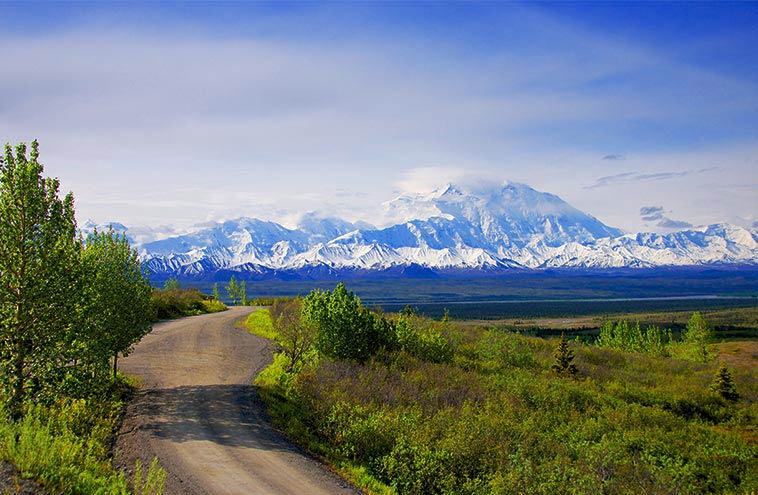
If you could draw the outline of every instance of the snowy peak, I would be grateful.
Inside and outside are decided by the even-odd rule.
[[[423,212],[417,219],[428,220],[435,217],[449,219],[466,220],[474,228],[478,229],[492,242],[504,241],[506,245],[522,247],[532,241],[534,237],[541,237],[551,246],[573,241],[587,243],[606,237],[617,237],[623,234],[620,230],[607,226],[595,218],[576,209],[555,195],[538,191],[524,184],[507,182],[502,184],[483,188],[471,192],[453,184],[448,184],[427,195],[408,195],[398,198],[387,205],[388,211],[410,216],[409,212]]]

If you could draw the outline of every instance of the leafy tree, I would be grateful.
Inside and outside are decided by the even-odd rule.
[[[240,305],[245,306],[248,304],[247,294],[247,290],[246,281],[243,281],[240,283],[239,290]]]
[[[180,285],[179,281],[175,278],[170,278],[164,283],[163,290],[166,290],[164,291],[178,290],[180,289]]]
[[[279,336],[278,340],[285,354],[289,359],[289,365],[285,372],[290,372],[299,370],[308,355],[313,349],[316,335],[316,331],[313,325],[301,317],[302,309],[302,298],[298,297],[292,300],[282,301],[276,300],[271,308],[271,317],[274,328]]]
[[[219,292],[218,283],[214,283],[211,295],[214,300],[218,301],[220,300],[220,296]]]
[[[707,363],[711,356],[708,350],[708,345],[713,337],[713,328],[699,312],[695,312],[687,324],[686,329],[683,335],[683,342],[691,347],[691,353],[694,359]]]
[[[232,275],[228,284],[226,288],[228,296],[232,301],[233,305],[238,305],[240,298],[240,287],[237,282],[236,277]]]
[[[553,357],[555,358],[555,363],[552,365],[551,369],[559,375],[570,376],[575,376],[579,371],[573,363],[574,355],[568,346],[568,342],[565,337],[565,333],[562,332],[560,339],[553,353]]]
[[[736,402],[739,400],[740,396],[736,389],[730,372],[726,366],[722,365],[716,374],[715,379],[710,389],[719,394],[723,398],[732,402]]]
[[[375,325],[375,316],[368,310],[362,307],[360,300],[353,292],[346,289],[343,283],[339,283],[332,292],[317,290],[312,291],[303,301],[302,315],[306,322],[313,325],[317,331],[316,342],[316,348],[325,356],[336,359],[347,359],[361,362],[366,360],[377,352],[385,343],[380,332],[380,326]]]
[[[102,360],[112,356],[113,371],[114,377],[117,370],[118,354],[127,355],[133,345],[151,330],[151,298],[152,288],[144,273],[136,251],[132,250],[125,236],[119,236],[112,231],[106,232],[94,232],[87,240],[82,254],[85,278],[84,283],[84,304],[91,351],[90,355]]]
[[[74,333],[79,289],[78,264],[80,245],[77,241],[72,193],[59,199],[59,183],[57,179],[43,177],[43,166],[39,161],[38,143],[34,140],[28,157],[26,144],[19,144],[14,150],[6,143],[3,157],[0,161],[0,379],[4,396],[8,399],[7,407],[10,417],[15,419],[21,417],[23,401],[41,393],[51,372],[69,363],[65,356],[66,343]]]

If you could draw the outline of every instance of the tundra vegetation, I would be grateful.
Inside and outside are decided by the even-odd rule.
[[[416,315],[410,307],[400,314],[381,314],[364,308],[359,298],[340,284],[332,291],[312,291],[307,297],[274,302],[269,308],[249,315],[247,328],[277,341],[282,349],[256,381],[275,421],[291,436],[317,454],[326,457],[352,479],[374,493],[425,494],[526,494],[751,493],[758,490],[758,454],[756,431],[758,412],[758,383],[753,365],[726,367],[718,361],[709,326],[700,314],[693,315],[682,338],[673,339],[667,331],[621,322],[607,323],[596,342],[530,337],[492,327],[433,320]]]
[[[138,259],[125,238],[110,232],[96,232],[84,240],[77,234],[73,196],[59,197],[59,180],[44,177],[36,140],[29,151],[23,143],[13,149],[7,144],[0,162],[0,379],[0,462],[13,462],[21,471],[22,476],[34,479],[52,493],[94,494],[126,494],[131,490],[123,475],[114,471],[108,458],[109,445],[121,406],[122,393],[127,387],[126,379],[117,373],[117,357],[124,354],[151,329],[151,288]],[[163,474],[155,463],[133,488],[140,493],[160,493]]]

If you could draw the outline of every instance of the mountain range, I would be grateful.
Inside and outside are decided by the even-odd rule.
[[[153,241],[134,243],[151,275],[158,279],[173,277],[206,280],[226,280],[231,273],[247,279],[280,278],[284,279],[383,276],[430,277],[447,274],[496,274],[509,271],[554,268],[574,268],[597,269],[729,264],[758,265],[758,231],[727,224],[718,224],[666,234],[644,233],[626,234],[573,207],[555,195],[538,191],[524,184],[508,182],[474,193],[449,183],[429,194],[404,195],[385,204],[388,216],[404,220],[385,228],[310,214],[305,215],[293,230],[274,222],[245,217],[196,228],[190,233]],[[129,234],[129,229],[121,224],[111,223],[113,230]],[[96,226],[88,221],[82,229],[85,233]]]

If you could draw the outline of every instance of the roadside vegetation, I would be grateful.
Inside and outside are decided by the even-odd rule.
[[[497,328],[421,318],[409,307],[397,314],[381,314],[364,308],[359,298],[340,284],[332,291],[315,291],[304,298],[274,302],[270,308],[251,314],[246,323],[250,331],[274,339],[281,347],[272,364],[255,381],[276,423],[292,437],[331,462],[354,481],[375,493],[422,494],[526,494],[749,493],[758,491],[758,383],[754,359],[722,361],[709,324],[701,314],[692,315],[683,336],[673,337],[668,331],[621,321],[607,323],[597,341],[531,337]]]
[[[226,305],[218,299],[218,295],[209,297],[198,289],[193,287],[183,289],[177,279],[170,279],[164,283],[163,289],[154,288],[152,292],[151,301],[153,322],[163,320],[223,311],[227,309]]]
[[[95,494],[131,494],[129,483],[110,466],[109,448],[120,410],[125,381],[118,373],[118,355],[125,355],[151,328],[151,288],[135,252],[125,238],[110,232],[96,232],[84,240],[77,235],[72,194],[59,198],[59,180],[44,177],[36,141],[28,151],[24,143],[13,149],[7,144],[0,162],[0,355],[0,461],[17,465],[23,477],[33,479],[50,493]],[[164,473],[155,463],[134,487],[136,494],[161,493]]]

